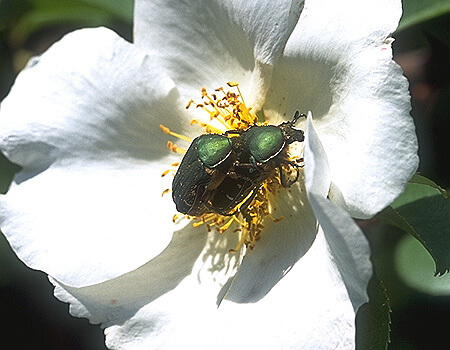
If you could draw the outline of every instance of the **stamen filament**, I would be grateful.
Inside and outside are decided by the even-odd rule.
[[[223,132],[223,131],[205,123],[199,121],[195,119],[191,120],[191,125],[198,124],[200,124],[200,127],[205,128],[205,129],[207,133],[211,133],[222,134]]]
[[[192,142],[192,139],[183,135],[173,132],[167,127],[161,124],[160,127],[164,133],[169,134],[183,140],[190,142]]]
[[[286,165],[282,164],[282,168],[275,166],[270,175],[259,183],[255,183],[250,192],[237,205],[234,199],[230,197],[234,206],[225,216],[214,212],[215,208],[210,208],[211,212],[195,217],[182,214],[175,214],[172,221],[177,222],[182,218],[193,219],[192,226],[198,227],[204,224],[209,233],[212,227],[221,234],[228,230],[235,221],[237,228],[233,231],[240,235],[239,240],[235,248],[228,251],[235,253],[244,248],[250,250],[254,249],[256,242],[260,239],[263,228],[264,219],[268,217],[274,222],[282,221],[283,217],[274,217],[269,202],[269,195],[275,195],[282,184],[282,175],[289,176],[297,175],[292,171],[298,171],[298,164],[303,162],[303,158],[290,158]],[[210,121],[217,120],[220,124],[214,122],[215,126],[195,119],[191,120],[191,125],[197,124],[208,133],[213,133],[226,136],[230,138],[237,137],[254,125],[258,125],[258,117],[251,112],[252,108],[247,107],[237,82],[229,81],[228,85],[234,91],[228,91],[222,87],[217,89],[210,95],[204,86],[201,91],[201,104],[191,99],[187,104],[186,108],[194,106],[208,113]],[[163,125],[159,125],[164,133],[192,143],[192,139],[172,131]],[[166,146],[173,152],[184,154],[186,150],[177,146],[173,142],[169,141]],[[163,177],[174,170],[166,170],[162,175]],[[163,190],[162,197],[171,190]],[[224,134],[224,130],[236,130]],[[180,163],[173,163],[172,166],[176,166]],[[220,129],[221,124],[225,129]],[[227,171],[224,176],[228,176]]]
[[[219,228],[219,231],[221,234],[225,232],[229,227],[232,223],[234,220],[235,222],[235,217],[233,216],[232,218],[227,221],[224,225]]]
[[[237,253],[244,242],[248,234],[247,230],[245,228],[242,233],[242,235],[237,245],[234,249],[229,249],[229,252],[232,253]]]
[[[167,148],[173,152],[176,153],[183,154],[183,156],[186,152],[186,149],[176,146],[173,142],[169,141],[167,143]]]

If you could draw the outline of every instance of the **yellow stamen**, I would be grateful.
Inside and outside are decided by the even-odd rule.
[[[192,125],[196,124],[200,124],[200,127],[205,128],[205,130],[207,133],[211,133],[222,134],[223,132],[223,130],[221,130],[210,125],[199,121],[195,119],[194,119],[189,123]]]
[[[175,223],[182,219],[183,218],[187,217],[186,216],[186,215],[179,213],[177,213],[173,215],[172,219],[173,223]]]
[[[173,142],[169,141],[167,143],[167,148],[173,152],[176,153],[183,154],[183,156],[186,152],[186,149],[176,146]]]
[[[225,216],[215,213],[207,213],[193,219],[192,225],[197,228],[204,224],[209,233],[213,227],[220,233],[225,233],[235,222],[238,227],[232,231],[239,234],[239,241],[235,248],[229,252],[237,252],[245,246],[248,250],[252,250],[261,236],[264,218],[268,217],[275,223],[281,221],[283,217],[275,218],[269,205],[269,195],[276,195],[281,185],[279,169],[273,169],[272,173],[261,183],[256,185],[254,189],[239,203],[228,212],[231,216]],[[197,124],[207,133],[223,134],[225,130],[245,130],[258,123],[258,118],[245,103],[238,82],[231,81],[226,84],[235,91],[228,91],[221,87],[210,94],[204,86],[201,90],[201,102],[197,103],[192,99],[187,103],[186,108],[190,108],[193,106],[206,112],[211,122],[202,122],[196,119],[191,120],[191,125]],[[174,132],[161,124],[161,129],[166,133],[183,140],[191,142],[190,138]],[[169,141],[167,146],[171,151],[184,154],[186,150]],[[177,214],[172,218],[175,223],[183,218],[192,219],[189,215]],[[298,169],[283,165],[283,172],[289,175]],[[303,158],[293,158],[289,160],[297,163],[303,163]],[[228,137],[237,137],[238,133],[229,133]],[[166,175],[173,170],[167,170],[162,175]],[[162,195],[166,194],[170,190],[165,190]],[[179,162],[171,164],[176,167]],[[245,216],[239,211],[244,210]],[[219,129],[221,125],[224,129]]]
[[[234,216],[230,219],[223,225],[219,228],[219,233],[221,233],[221,234],[225,232],[234,221],[236,221],[235,217]]]
[[[180,139],[182,139],[189,142],[192,142],[192,139],[183,135],[173,132],[167,127],[163,126],[165,125],[160,125],[160,127],[164,133],[169,134],[176,137]]]
[[[271,214],[269,214],[269,216],[274,223],[280,222],[281,221],[285,219],[283,218],[285,217],[281,216],[277,218],[276,218]]]
[[[244,227],[242,231],[241,237],[237,245],[234,249],[229,249],[229,252],[232,253],[237,253],[245,241],[247,236],[247,229]]]

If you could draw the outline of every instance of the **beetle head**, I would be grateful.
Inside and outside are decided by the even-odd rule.
[[[304,141],[304,133],[302,130],[294,128],[295,123],[302,117],[303,117],[307,118],[305,114],[300,114],[299,111],[296,111],[292,120],[293,121],[285,122],[279,125],[279,126],[283,133],[287,144],[289,144],[295,142],[300,142]]]

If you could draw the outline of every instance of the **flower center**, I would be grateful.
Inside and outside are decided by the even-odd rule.
[[[275,194],[280,187],[290,187],[297,179],[304,159],[291,156],[288,149],[291,143],[304,141],[303,132],[293,127],[300,116],[297,111],[292,121],[282,123],[276,126],[258,123],[258,117],[246,106],[237,82],[231,82],[227,84],[234,92],[220,88],[210,95],[203,87],[200,104],[190,100],[186,107],[200,108],[209,114],[209,123],[192,120],[191,125],[198,124],[207,132],[192,140],[182,135],[173,132],[164,126],[160,126],[164,132],[181,139],[192,142],[187,150],[178,147],[171,142],[167,142],[169,150],[185,155],[177,168],[172,185],[172,197],[180,214],[174,215],[174,222],[186,217],[194,219],[194,227],[205,225],[210,232],[213,226],[221,233],[227,231],[233,223],[237,223],[238,228],[232,231],[240,234],[239,244],[229,251],[237,252],[243,245],[252,250],[260,238],[265,218],[269,216],[275,223],[283,218],[273,218],[268,197]],[[167,170],[163,176],[171,171]]]

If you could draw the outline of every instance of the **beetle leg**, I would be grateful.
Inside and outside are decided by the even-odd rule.
[[[263,167],[259,166],[255,163],[243,163],[236,161],[233,166],[233,169],[227,174],[233,177],[243,178],[246,180],[256,183],[263,181],[267,177],[268,171]]]
[[[258,189],[254,189],[252,194],[246,199],[244,203],[240,206],[239,211],[243,216],[246,222],[248,223],[249,227],[250,227],[252,219],[252,218],[248,212],[247,211],[248,208],[253,201],[258,191],[256,190]]]
[[[226,130],[224,133],[225,135],[236,134],[240,135],[244,133],[245,130],[235,129],[231,129],[233,130]]]
[[[296,174],[295,179],[288,179],[286,175],[285,176],[285,172],[282,168],[282,164],[281,163],[278,168],[280,175],[280,181],[282,186],[286,188],[287,187],[289,187],[297,181],[299,177],[299,165],[293,162],[285,162],[287,163],[282,163],[285,164],[290,165],[290,166],[295,168],[296,170]]]
[[[245,220],[249,225],[250,226],[251,221],[251,217],[248,213],[247,210],[250,205],[255,197],[257,193],[257,189],[253,189],[253,191],[251,194],[247,195],[247,197],[239,207],[233,211],[228,213],[220,213],[220,215],[229,216],[233,216],[238,212],[240,212],[243,216]]]
[[[235,168],[241,169],[245,169],[245,170],[254,168],[254,165],[250,163],[244,163],[237,161],[233,164]]]

